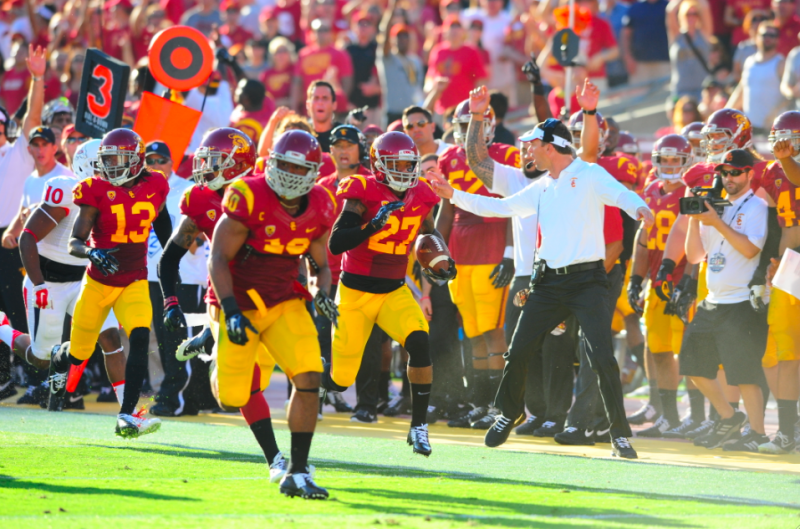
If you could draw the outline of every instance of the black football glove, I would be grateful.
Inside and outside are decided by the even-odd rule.
[[[319,290],[314,298],[314,304],[318,313],[326,317],[332,322],[333,326],[338,328],[338,320],[339,312],[336,303],[325,293],[321,290]]]
[[[234,344],[242,346],[246,344],[249,340],[247,333],[247,329],[251,330],[256,336],[258,332],[252,325],[248,318],[240,312],[235,312],[230,315],[226,314],[226,324],[228,339]]]
[[[115,257],[111,254],[117,252],[119,248],[105,249],[98,249],[92,248],[87,253],[88,260],[102,272],[104,276],[113,275],[119,270],[119,263]]]
[[[531,60],[525,63],[521,68],[522,73],[524,74],[531,85],[536,86],[541,86],[542,84],[540,70],[536,62],[536,56],[532,52],[531,56]]]
[[[750,292],[749,296],[750,302],[755,312],[760,313],[766,312],[768,307],[763,298],[765,294],[766,289],[766,285],[752,285],[750,288]]]
[[[642,292],[643,277],[638,275],[631,275],[627,290],[628,301],[631,308],[637,315],[642,315],[644,311],[639,302]]]
[[[448,258],[449,268],[447,271],[437,272],[431,269],[427,268],[422,269],[423,274],[431,280],[435,284],[440,286],[457,276],[457,271],[455,262],[452,258]]]
[[[374,218],[370,222],[370,224],[376,231],[382,229],[388,221],[388,219],[394,211],[395,211],[405,206],[402,201],[396,201],[385,204],[381,207]]]
[[[414,280],[421,283],[423,279],[422,274],[422,268],[419,262],[415,259],[412,268],[412,276]]]
[[[359,124],[364,123],[367,119],[367,115],[364,113],[369,109],[368,105],[363,107],[354,109],[349,112],[348,115],[348,119]]]
[[[669,302],[671,299],[674,291],[673,274],[676,264],[673,260],[664,258],[657,273],[655,281],[653,283],[653,287],[658,297],[665,302]]]
[[[490,279],[493,279],[492,285],[497,289],[505,288],[512,282],[515,272],[514,261],[510,258],[503,258],[500,264],[497,265],[490,274]]]
[[[692,278],[689,274],[685,274],[681,279],[676,287],[671,300],[665,308],[664,314],[673,314],[679,317],[685,324],[689,324],[689,313],[697,298],[697,280]]]
[[[173,296],[164,300],[164,313],[163,318],[164,322],[164,326],[167,331],[176,331],[182,328],[187,328],[187,323],[178,301],[177,297]]]

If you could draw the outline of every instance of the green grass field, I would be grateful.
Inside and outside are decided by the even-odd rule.
[[[285,526],[290,527],[469,527],[646,527],[795,528],[800,524],[800,479],[794,474],[724,470],[495,450],[475,446],[435,445],[431,459],[415,456],[401,440],[352,435],[356,430],[339,435],[316,434],[311,461],[317,468],[317,483],[330,489],[331,501],[315,502],[284,498],[268,480],[267,468],[247,427],[213,425],[196,422],[166,421],[160,432],[130,442],[113,437],[113,417],[86,413],[47,413],[40,410],[0,407],[0,528],[50,527],[72,529],[139,527],[205,528]],[[289,434],[282,426],[278,430],[279,445],[288,450]]]

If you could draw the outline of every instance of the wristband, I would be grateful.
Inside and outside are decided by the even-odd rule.
[[[545,94],[544,85],[542,84],[536,83],[538,84],[532,84],[532,91],[533,95],[535,95],[544,96]]]
[[[43,80],[43,77],[38,77],[34,76],[33,78],[32,76],[33,81],[37,81],[39,82]]]
[[[164,299],[164,308],[169,308],[173,306],[178,305],[179,303],[177,296],[171,296],[169,297]]]
[[[506,246],[504,251],[503,258],[506,259],[513,259],[514,257],[514,247],[512,246]]]
[[[597,111],[596,109],[590,110],[582,109],[582,113],[585,115],[594,115],[598,112]]]
[[[226,317],[241,313],[241,311],[239,308],[234,296],[230,296],[220,301],[220,305]]]
[[[428,296],[423,296],[425,297],[421,297],[420,300],[420,301],[428,299],[429,301],[430,297]]]

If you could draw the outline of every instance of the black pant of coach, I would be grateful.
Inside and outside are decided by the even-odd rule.
[[[502,382],[497,394],[496,403],[505,417],[515,420],[523,414],[525,389],[530,356],[535,349],[540,347],[546,335],[571,315],[575,316],[583,332],[587,356],[592,369],[597,375],[601,393],[611,427],[612,437],[628,437],[632,434],[625,414],[619,367],[614,356],[611,332],[611,315],[607,306],[609,284],[602,260],[591,263],[582,263],[557,270],[547,267],[540,282],[533,287],[517,324],[506,359]]]

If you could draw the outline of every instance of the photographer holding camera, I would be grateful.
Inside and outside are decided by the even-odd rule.
[[[750,186],[756,161],[749,151],[737,149],[726,154],[722,163],[715,167],[716,178],[722,181],[730,203],[721,214],[706,200],[704,213],[691,214],[685,247],[687,259],[692,265],[707,260],[707,282],[709,293],[705,300],[698,304],[696,315],[686,329],[681,350],[680,374],[688,376],[711,402],[721,417],[709,433],[695,440],[696,445],[712,449],[724,445],[724,450],[758,451],[758,445],[768,441],[764,429],[764,405],[762,389],[766,382],[761,362],[766,347],[768,326],[765,312],[757,313],[750,304],[748,283],[759,262],[759,255],[767,238],[767,204],[754,194]],[[748,418],[745,414],[733,408],[727,401],[717,377],[720,364],[724,366],[728,384],[739,386],[750,422],[750,431],[734,442],[725,444],[729,440],[736,437]]]

